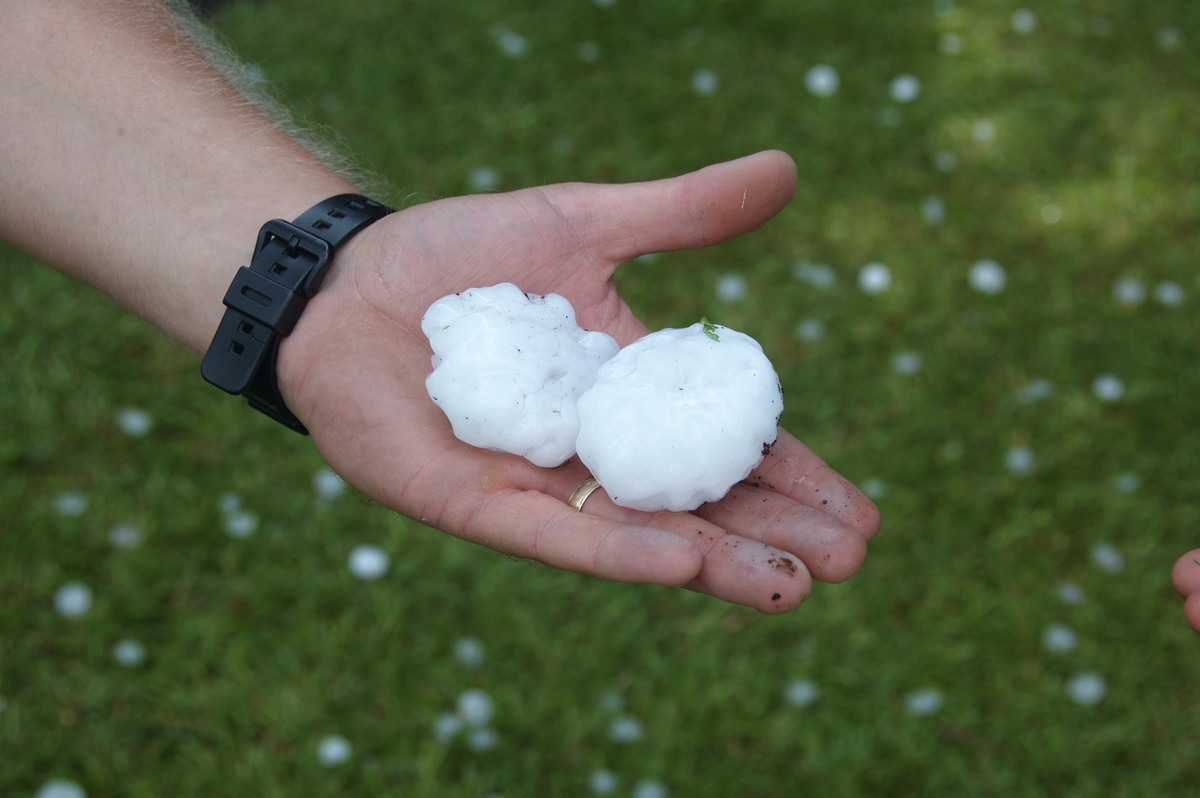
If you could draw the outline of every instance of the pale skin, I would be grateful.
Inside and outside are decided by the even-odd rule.
[[[627,185],[559,184],[509,193],[447,199],[409,208],[368,227],[339,252],[328,279],[281,348],[278,375],[287,403],[309,429],[321,454],[342,477],[376,501],[441,530],[505,553],[615,581],[681,586],[766,612],[785,612],[805,602],[814,580],[843,581],[859,570],[880,520],[871,501],[786,431],[752,477],[722,500],[691,513],[643,513],[617,508],[598,490],[578,512],[565,500],[589,474],[575,459],[556,469],[540,469],[519,458],[474,449],[454,439],[448,422],[424,392],[431,352],[418,324],[429,303],[451,292],[508,281],[534,293],[560,293],[573,303],[582,327],[606,331],[624,345],[648,331],[619,296],[612,278],[619,265],[641,254],[708,246],[757,229],[787,205],[798,177],[788,155],[766,152],[673,178]],[[357,190],[239,96],[182,33],[170,11],[155,0],[11,0],[0,40],[0,234],[58,270],[97,287],[198,355],[206,349],[223,311],[221,299],[265,220],[293,218],[330,195]]]

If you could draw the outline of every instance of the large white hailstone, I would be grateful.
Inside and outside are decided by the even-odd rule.
[[[594,383],[598,367],[618,351],[617,343],[605,333],[585,331],[577,325],[573,306],[562,296],[526,294],[510,282],[486,288],[476,288],[437,300],[426,313],[421,326],[435,353],[432,359],[434,370],[425,383],[429,394],[450,420],[456,437],[473,446],[523,456],[537,466],[558,467],[573,455],[580,422],[576,407],[577,398]]]
[[[596,384],[579,398],[580,433],[577,444],[579,457],[617,505],[645,511],[684,511],[720,499],[759,464],[774,441],[783,404],[779,379],[757,341],[742,333],[706,321],[681,329],[666,329],[650,334],[629,345],[598,369]]]

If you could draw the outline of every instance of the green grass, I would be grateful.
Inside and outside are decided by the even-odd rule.
[[[679,591],[602,583],[514,561],[434,532],[347,495],[321,502],[310,487],[320,462],[307,443],[201,383],[197,363],[114,306],[10,250],[0,251],[0,505],[5,511],[0,547],[0,795],[32,795],[50,778],[73,779],[92,796],[580,796],[599,767],[618,776],[617,796],[652,778],[678,796],[1192,796],[1198,780],[1200,644],[1184,623],[1168,577],[1174,558],[1200,543],[1200,327],[1196,232],[1200,211],[1200,7],[1166,0],[1050,4],[1029,36],[1011,31],[1014,3],[762,2],[470,3],[281,0],[230,5],[214,24],[308,122],[333,131],[392,187],[386,199],[403,204],[470,191],[472,169],[495,168],[505,189],[561,180],[631,180],[665,176],[770,146],[794,155],[802,176],[795,202],[760,233],[705,252],[667,254],[629,265],[618,278],[627,298],[652,326],[681,326],[703,316],[757,336],[779,368],[788,396],[785,424],[850,477],[876,490],[885,525],[860,576],[841,586],[820,585],[805,608],[774,618]],[[493,697],[498,747],[483,753],[433,734],[434,721],[474,687]],[[387,578],[362,583],[345,566],[351,547],[376,544],[392,556]],[[236,540],[224,532],[220,497],[232,491],[261,519],[254,535]],[[69,620],[53,611],[54,591],[71,580],[90,585],[96,602],[87,616]],[[1004,265],[1008,286],[995,296],[970,289],[968,267],[986,257]],[[1064,686],[1088,670],[1103,675],[1108,692],[1096,707],[1075,705]],[[819,62],[839,69],[841,91],[821,100],[804,90],[804,72]],[[318,741],[334,733],[353,743],[353,759],[332,769],[317,763]],[[859,267],[883,261],[895,280],[882,296],[858,290]],[[794,279],[797,260],[831,265],[837,284],[825,291]],[[115,417],[129,406],[150,412],[155,427],[140,439],[120,432]],[[887,85],[902,72],[919,76],[923,93],[909,105],[891,104]],[[1072,652],[1047,651],[1041,636],[1055,622],[1071,626],[1080,642]],[[1135,307],[1113,301],[1115,281],[1137,277],[1152,294]],[[805,709],[787,704],[786,688],[800,678],[818,685],[821,699]],[[1100,374],[1119,375],[1127,392],[1113,404],[1096,399],[1091,384]],[[933,716],[908,712],[906,696],[930,687],[945,701]],[[718,301],[717,279],[738,272],[751,289],[741,302]],[[527,56],[506,58],[492,37],[499,26],[525,36]],[[110,652],[127,637],[145,645],[147,661],[127,669]],[[614,743],[608,724],[626,715],[642,722],[640,742]],[[457,640],[481,640],[487,661],[472,669],[453,656]],[[1096,544],[1115,545],[1126,567],[1112,575],[1090,559]],[[1021,445],[1037,457],[1033,474],[1012,474],[1004,458]],[[115,524],[138,527],[142,545],[122,550],[107,541]],[[690,81],[703,68],[720,78],[716,94],[698,97]],[[1018,392],[1037,378],[1054,385],[1050,397],[1022,403]],[[920,207],[932,195],[946,205],[945,224],[928,225]],[[79,517],[55,510],[64,492],[87,497]],[[1178,308],[1153,299],[1160,282],[1184,289]],[[892,359],[908,351],[922,358],[916,374],[897,374]],[[804,319],[825,324],[820,340],[796,337]],[[1063,582],[1086,591],[1079,606],[1058,598]],[[1156,41],[1165,25],[1183,34],[1174,50]],[[600,58],[580,61],[579,43],[593,42]],[[953,170],[937,169],[938,153],[954,154]],[[961,52],[938,51],[950,33]]]

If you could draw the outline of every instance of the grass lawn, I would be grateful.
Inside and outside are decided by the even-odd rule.
[[[197,363],[115,306],[9,249],[0,250],[0,742],[0,796],[33,796],[55,779],[73,782],[90,798],[172,796],[638,796],[1194,796],[1200,779],[1200,639],[1186,627],[1168,577],[1175,557],[1200,544],[1200,4],[1178,0],[1099,0],[1031,6],[1009,1],[838,2],[410,0],[265,0],[225,5],[212,24],[307,123],[326,130],[388,183],[380,198],[403,206],[442,196],[567,180],[622,181],[666,176],[771,146],[791,153],[802,175],[795,201],[761,232],[710,250],[642,258],[618,273],[625,296],[652,327],[685,326],[704,316],[757,337],[778,367],[788,399],[783,423],[879,501],[885,527],[855,580],[818,587],[805,608],[770,618],[682,591],[604,583],[505,558],[430,530],[335,489],[309,443],[201,382]],[[383,577],[362,580],[347,565],[352,549],[365,544],[389,556]]]

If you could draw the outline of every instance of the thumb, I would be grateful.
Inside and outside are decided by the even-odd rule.
[[[681,176],[642,183],[587,186],[587,191],[574,190],[564,194],[565,201],[555,203],[574,222],[583,242],[598,256],[616,264],[644,254],[714,245],[759,228],[786,206],[795,189],[798,174],[792,158],[781,151],[766,151],[708,167]]]

